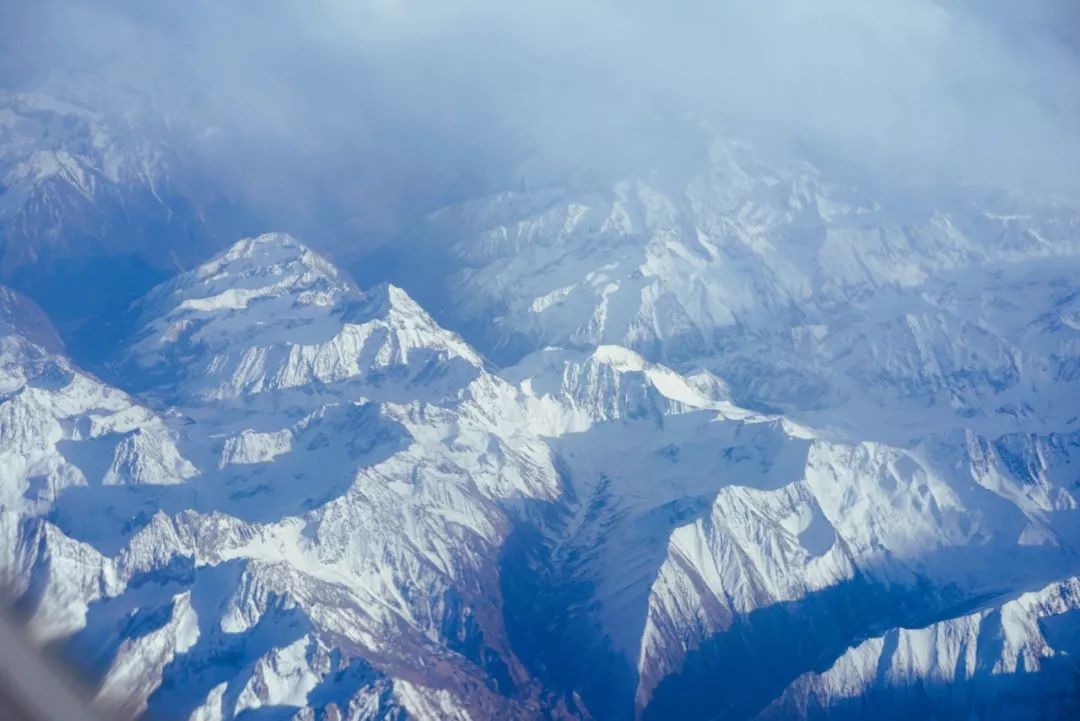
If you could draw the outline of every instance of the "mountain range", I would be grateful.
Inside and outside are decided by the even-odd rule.
[[[402,255],[392,282],[366,282],[389,263],[334,263],[334,254],[277,231],[225,243],[213,212],[215,192],[188,187],[182,159],[118,122],[45,97],[7,96],[0,107],[0,251],[0,573],[33,639],[67,658],[93,685],[97,704],[124,719],[335,721],[389,719],[1068,719],[1080,710],[1080,211],[1064,203],[964,191],[933,205],[876,198],[803,161],[777,160],[744,143],[714,135],[702,168],[676,179],[643,173],[607,187],[512,189],[445,208],[424,219],[418,244],[384,250]],[[79,295],[99,287],[111,299],[99,308]]]

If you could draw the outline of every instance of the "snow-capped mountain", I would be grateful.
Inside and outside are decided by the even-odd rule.
[[[630,178],[607,191],[580,192],[564,189],[508,193],[442,211],[432,218],[433,236],[456,238],[446,289],[454,304],[448,317],[497,358],[506,359],[543,345],[582,347],[616,343],[681,369],[705,368],[723,378],[740,404],[781,410],[817,425],[844,429],[856,422],[855,437],[872,430],[878,438],[907,442],[925,429],[972,424],[993,433],[1039,428],[1063,429],[1075,416],[1075,409],[1057,402],[1074,387],[1077,346],[1074,285],[1080,222],[1076,209],[1023,199],[1004,199],[971,191],[932,209],[898,202],[882,203],[855,189],[830,182],[822,172],[806,163],[767,160],[748,145],[716,139],[706,168],[685,180]]]
[[[133,344],[128,375],[182,373],[181,378],[169,377],[166,382],[187,399],[222,400],[266,392],[325,385],[360,379],[370,388],[378,384],[386,373],[396,373],[387,380],[404,386],[433,385],[438,379],[431,375],[449,373],[444,391],[451,391],[475,374],[483,362],[462,340],[438,327],[401,289],[384,285],[363,293],[328,261],[287,235],[268,235],[245,240],[203,265],[154,290],[136,306],[138,340]]]
[[[63,636],[83,626],[87,605],[115,586],[115,579],[100,552],[71,538],[42,518],[58,509],[61,497],[78,504],[79,492],[128,486],[181,484],[197,472],[177,448],[177,437],[163,418],[124,393],[73,367],[62,355],[51,329],[43,325],[26,300],[3,288],[4,298],[0,357],[2,397],[0,425],[3,482],[4,586],[29,601],[30,626],[42,639]],[[79,518],[79,523],[90,524],[92,519]]]
[[[32,380],[13,379],[3,408],[22,435],[4,428],[5,450],[25,462],[7,465],[8,572],[16,579],[35,628],[63,642],[99,681],[101,703],[162,718],[227,718],[261,706],[335,706],[352,717],[440,717],[448,714],[532,718],[539,708],[559,716],[560,701],[548,699],[512,654],[499,612],[498,547],[511,525],[500,500],[554,497],[560,481],[541,442],[491,423],[489,401],[514,400],[513,387],[485,373],[478,357],[461,340],[439,328],[397,288],[361,293],[322,258],[284,235],[250,239],[154,292],[141,305],[146,323],[132,349],[133,363],[155,355],[157,365],[174,365],[163,377],[175,378],[175,407],[159,415],[14,333],[6,339],[21,352],[8,364]],[[273,360],[259,382],[232,383],[238,368],[219,359],[255,355]],[[213,279],[226,276],[249,293],[222,303]],[[38,365],[58,368],[44,398],[35,381]],[[169,335],[175,321],[196,326],[190,335]],[[207,352],[209,365],[191,365],[191,350]],[[302,338],[292,331],[307,324],[318,331]],[[77,578],[65,571],[64,559],[80,570]],[[137,489],[118,492],[117,484],[140,484]],[[224,386],[193,381],[229,379]]]
[[[892,628],[918,628],[982,613],[1076,573],[1076,330],[1072,324],[1079,213],[1067,207],[968,194],[932,210],[879,203],[854,189],[836,185],[806,163],[767,162],[747,145],[718,140],[706,170],[683,183],[633,178],[604,193],[560,189],[506,194],[442,211],[431,219],[436,237],[456,238],[445,292],[455,301],[446,316],[500,360],[552,343],[576,350],[543,352],[587,356],[592,348],[627,347],[713,390],[709,402],[696,401],[736,428],[741,445],[713,437],[714,415],[695,455],[692,404],[655,413],[656,426],[635,434],[626,425],[574,430],[552,442],[582,509],[541,542],[531,561],[545,564],[548,587],[565,590],[529,619],[537,623],[571,609],[556,638],[534,639],[542,665],[559,658],[588,659],[573,670],[588,705],[590,693],[634,696],[633,713],[650,718],[744,718],[774,700],[795,677],[839,664],[829,683],[848,683],[835,652]],[[1021,687],[1038,697],[1046,688],[990,683],[983,699],[920,697],[904,707],[907,714],[965,714]],[[823,684],[813,703],[776,702],[779,717],[850,712]],[[610,402],[626,395],[622,386],[593,375],[596,391]],[[622,676],[595,678],[594,658],[609,654]],[[1064,660],[1058,688],[1071,688],[1074,661]],[[767,426],[769,416],[779,432],[750,439],[748,428]],[[717,447],[741,457],[742,467],[715,458]],[[1023,717],[1022,702],[1001,713]],[[562,392],[573,408],[582,393]],[[979,642],[993,648],[993,626]],[[563,383],[582,373],[570,364]],[[607,624],[600,640],[587,636]]]
[[[1031,715],[1031,707],[1041,708],[1042,718],[1068,718],[1080,710],[1077,704],[1075,670],[1069,658],[1077,653],[1078,585],[1075,578],[989,606],[971,614],[934,623],[926,627],[892,629],[881,636],[871,638],[845,652],[827,671],[802,675],[758,718],[864,718],[870,715],[880,718],[912,718],[933,709],[940,715],[972,715],[978,718],[995,719]],[[1056,681],[1066,697],[1049,704],[1045,699],[1044,676],[1057,675]]]
[[[207,182],[193,162],[169,142],[165,119],[148,110],[121,112],[109,106],[110,99],[96,99],[109,110],[80,101],[60,87],[40,92],[0,92],[0,281],[27,293],[48,310],[65,335],[79,336],[81,344],[93,345],[97,325],[80,333],[89,322],[120,314],[126,305],[160,281],[206,257],[224,244],[220,232],[230,232],[240,213],[218,188]],[[112,280],[106,287],[96,283],[105,272]]]
[[[544,629],[526,643],[539,667],[562,667],[589,707],[650,718],[742,718],[773,698],[797,675],[881,627],[917,625],[995,597],[1076,573],[1076,437],[1005,436],[993,442],[972,432],[928,436],[913,447],[839,441],[815,431],[704,399],[695,409],[688,394],[670,384],[667,415],[651,403],[613,421],[570,432],[550,441],[575,499],[523,554],[529,567],[542,569],[542,580],[520,579],[516,624]],[[578,368],[567,366],[564,379],[583,378]],[[597,658],[604,658],[611,671],[598,673]],[[649,398],[641,390],[621,397]],[[622,351],[623,369],[634,353]],[[636,369],[650,366],[638,356]]]
[[[126,346],[101,379],[74,366],[30,303],[11,292],[3,295],[3,575],[38,639],[60,646],[96,684],[98,703],[123,715],[167,719],[724,718],[828,716],[899,697],[911,713],[976,713],[1001,695],[1022,692],[1066,714],[1075,664],[1070,628],[1077,608],[1079,432],[987,433],[977,418],[902,444],[813,424],[742,407],[728,380],[713,368],[682,373],[620,345],[540,349],[498,370],[395,286],[359,290],[332,262],[285,234],[244,239],[201,265],[157,287],[132,307]]]

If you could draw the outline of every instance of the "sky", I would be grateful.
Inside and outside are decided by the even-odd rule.
[[[663,0],[519,0],[158,0],[0,0],[0,83],[11,88],[65,87],[110,113],[150,106],[165,119],[170,140],[204,159],[214,176],[267,207],[343,219],[376,239],[400,234],[410,220],[446,203],[509,187],[570,184],[599,185],[659,166],[677,174],[701,161],[700,126],[754,142],[773,153],[802,153],[855,178],[896,191],[972,184],[1069,198],[1080,189],[1080,4],[1070,0]]]

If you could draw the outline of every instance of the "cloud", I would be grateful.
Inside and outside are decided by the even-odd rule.
[[[796,147],[857,176],[898,188],[959,183],[1068,195],[1080,187],[1080,65],[1077,53],[1079,12],[1070,0],[882,0],[718,0],[546,0],[370,0],[274,1],[234,0],[44,0],[15,4],[0,35],[7,85],[32,85],[62,75],[98,103],[138,94],[167,116],[176,140],[209,154],[222,178],[281,212],[350,220],[353,227],[376,236],[400,234],[415,215],[471,194],[525,182],[603,182],[641,167],[692,163],[701,149],[686,120],[703,117],[713,126],[779,150]]]

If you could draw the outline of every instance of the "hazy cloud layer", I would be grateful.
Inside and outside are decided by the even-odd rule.
[[[5,7],[1,46],[5,85],[33,87],[45,78],[65,77],[93,101],[117,108],[139,94],[170,118],[174,140],[207,150],[221,175],[270,205],[349,215],[358,229],[391,236],[409,216],[475,192],[514,184],[605,180],[647,165],[691,163],[699,148],[685,121],[698,117],[723,130],[780,149],[795,146],[896,187],[962,182],[1072,195],[1080,185],[1080,73],[1076,51],[1080,6],[1070,0],[770,0],[705,2],[701,0],[561,0],[506,2],[491,0],[280,0],[161,0],[1,0]]]

